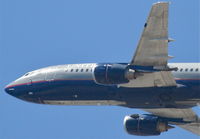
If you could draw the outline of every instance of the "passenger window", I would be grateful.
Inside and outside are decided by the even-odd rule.
[[[188,70],[186,67],[185,71],[187,72]]]
[[[193,70],[194,69],[190,69],[191,73]]]
[[[86,69],[86,72],[88,72],[88,69]]]
[[[71,69],[71,72],[73,72],[73,69]]]
[[[76,72],[78,72],[78,69],[76,69]]]
[[[180,71],[181,72],[184,70],[181,68]]]
[[[197,72],[198,71],[198,67],[195,71]]]
[[[83,69],[81,69],[81,72],[83,72]]]

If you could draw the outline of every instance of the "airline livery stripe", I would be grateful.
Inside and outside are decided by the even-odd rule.
[[[46,80],[36,81],[32,81],[24,83],[11,85],[10,86],[6,86],[5,88],[9,88],[19,86],[31,84],[42,83],[44,83],[56,81],[93,81],[93,79],[55,79],[57,80],[51,79],[53,80]]]
[[[6,86],[6,88],[16,87],[19,86],[31,84],[42,83],[44,83],[56,81],[93,81],[93,79],[58,79],[54,80],[45,80],[37,81],[33,81],[29,80],[31,81],[29,82],[19,84],[9,85],[11,86]],[[191,80],[195,81],[199,80],[200,82],[200,79],[189,79],[183,78],[185,79],[181,78],[175,78],[175,80],[180,81],[193,81]]]

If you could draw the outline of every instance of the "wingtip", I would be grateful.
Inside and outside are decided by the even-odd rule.
[[[163,1],[159,1],[155,3],[153,3],[153,5],[164,4],[171,4],[171,2]]]
[[[172,42],[176,40],[172,38],[168,38],[168,42]]]

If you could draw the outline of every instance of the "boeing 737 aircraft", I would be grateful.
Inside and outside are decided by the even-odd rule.
[[[43,104],[68,105],[114,105],[132,108],[139,108],[149,113],[144,115],[134,114],[124,117],[124,126],[128,134],[146,136],[159,135],[163,132],[167,131],[176,125],[195,134],[200,135],[200,119],[196,113],[192,110],[200,101],[200,63],[168,63],[168,59],[171,58],[168,54],[168,43],[174,40],[168,37],[168,12],[169,2],[158,2],[153,5],[148,18],[144,25],[144,29],[135,53],[132,59],[129,63],[101,63],[79,64],[72,64],[53,66],[44,68],[29,72],[6,86],[5,91],[9,94],[23,100]]]

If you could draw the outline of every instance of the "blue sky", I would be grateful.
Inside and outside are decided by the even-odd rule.
[[[152,3],[157,2],[156,0],[100,0],[36,0],[32,1],[26,0],[0,0],[0,61],[1,65],[0,72],[0,138],[3,139],[66,139],[70,138],[75,139],[108,139],[112,138],[119,139],[141,139],[145,137],[130,136],[123,130],[123,118],[127,115],[135,113],[146,113],[135,109],[112,106],[54,106],[34,104],[22,101],[8,95],[4,91],[4,86],[25,73],[45,66],[72,63],[105,62],[130,62],[135,50],[147,16],[151,7]],[[169,62],[199,62],[200,47],[199,44],[199,16],[199,0],[173,0],[170,6],[169,27],[169,36],[177,41],[170,43],[169,54],[176,57]],[[164,139],[175,138],[198,138],[197,136],[178,128],[165,133],[158,137],[147,137],[150,139],[160,138]]]

